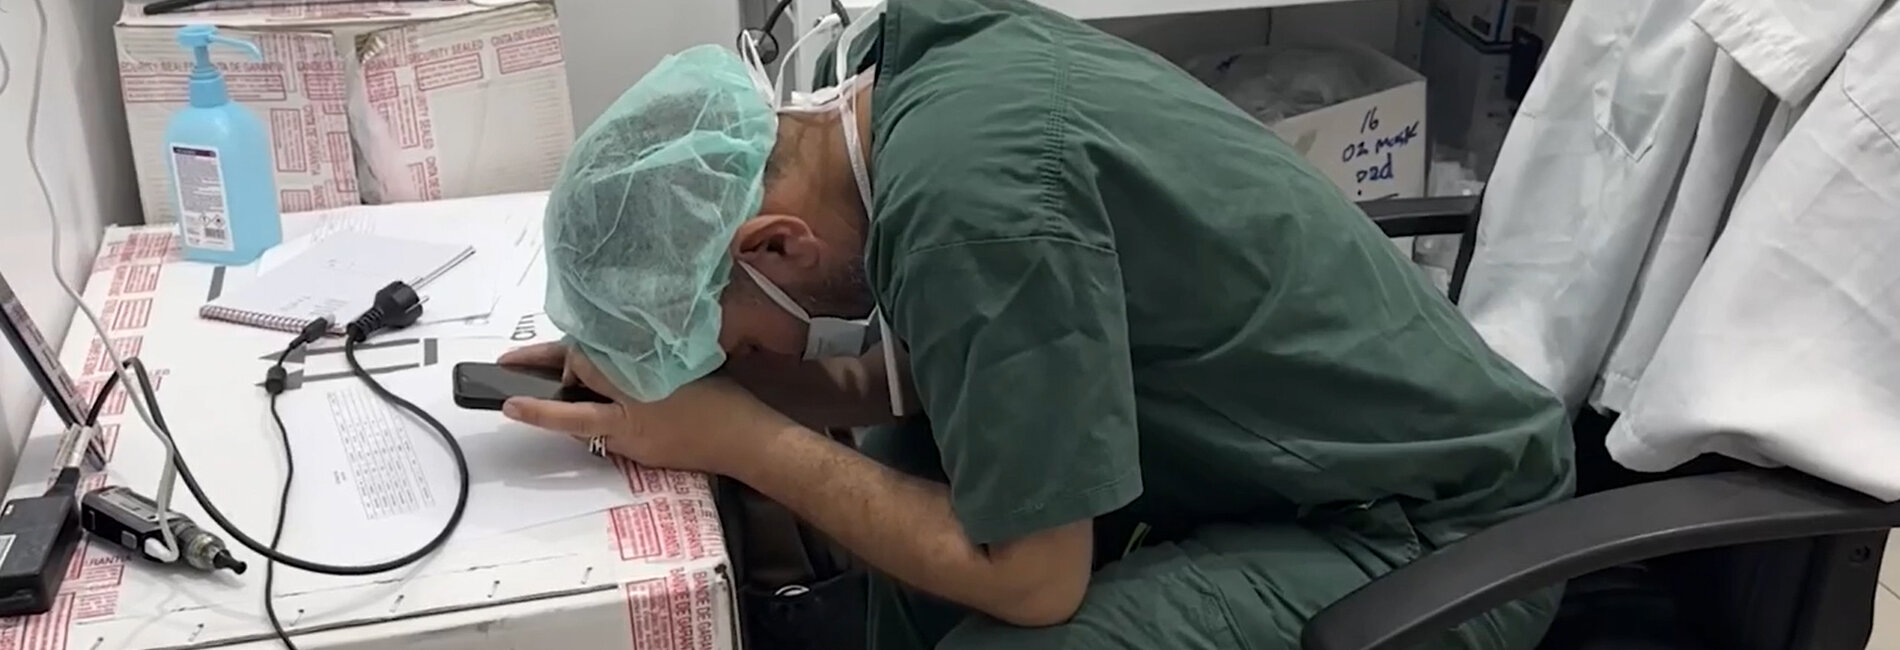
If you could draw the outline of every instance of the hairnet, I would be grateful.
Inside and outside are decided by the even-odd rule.
[[[729,244],[738,226],[759,212],[763,194],[763,169],[776,140],[777,116],[739,57],[716,46],[699,46],[666,58],[622,95],[577,140],[552,189],[544,224],[549,283],[546,304],[548,318],[626,394],[642,401],[661,400],[682,385],[711,373],[725,361],[718,337],[722,317],[718,299],[730,276]]]

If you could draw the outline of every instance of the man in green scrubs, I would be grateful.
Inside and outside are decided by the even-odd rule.
[[[1551,396],[1486,346],[1454,310],[1332,184],[1258,123],[1161,58],[1023,0],[895,1],[855,44],[860,74],[843,86],[846,110],[778,110],[769,161],[754,179],[737,154],[703,155],[681,173],[711,174],[689,184],[618,172],[626,158],[663,159],[661,144],[683,129],[704,131],[721,98],[693,110],[699,126],[668,128],[658,108],[610,114],[584,134],[557,187],[548,214],[551,309],[572,346],[528,348],[503,358],[508,363],[562,364],[580,381],[618,398],[612,406],[514,399],[510,417],[583,437],[644,464],[728,474],[791,508],[864,559],[880,576],[873,582],[872,648],[1295,649],[1305,620],[1354,589],[1478,530],[1570,496],[1574,475],[1565,415]],[[1505,606],[1443,634],[1429,647],[1470,650],[1529,650],[1553,618],[1558,590]],[[710,237],[711,256],[683,243],[678,213],[713,208],[732,224]],[[832,344],[865,316],[888,326],[883,343],[861,356]],[[655,293],[698,287],[700,302],[627,291],[621,278],[670,278]],[[831,442],[815,429],[873,425],[859,452]],[[696,108],[702,92],[674,78],[645,89]],[[716,334],[711,362],[694,361],[692,340]],[[675,327],[653,313],[690,313],[709,325]],[[665,241],[616,253],[616,236]],[[731,180],[755,192],[700,191]]]

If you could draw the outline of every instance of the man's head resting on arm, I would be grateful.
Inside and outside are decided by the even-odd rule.
[[[655,401],[714,371],[728,359],[763,353],[796,358],[806,351],[807,323],[773,298],[773,287],[810,316],[866,317],[873,307],[862,269],[867,220],[847,155],[839,110],[778,112],[739,56],[709,45],[670,56],[633,86],[579,137],[552,190],[545,220],[548,270],[547,314],[614,384],[636,400]]]

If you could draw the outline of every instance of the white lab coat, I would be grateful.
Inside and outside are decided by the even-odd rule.
[[[1575,4],[1503,147],[1487,200],[1463,305],[1489,342],[1575,407],[1587,401],[1624,414],[1608,438],[1617,461],[1639,470],[1665,470],[1706,451],[1764,464],[1787,464],[1888,500],[1900,499],[1900,255],[1900,221],[1900,151],[1888,135],[1900,127],[1900,80],[1877,74],[1878,61],[1900,61],[1900,11],[1883,11],[1881,0],[1594,0]]]

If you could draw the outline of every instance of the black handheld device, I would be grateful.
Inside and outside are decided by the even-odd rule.
[[[80,470],[69,467],[62,470],[54,485],[44,495],[8,500],[0,511],[0,616],[16,616],[43,613],[50,609],[68,571],[69,565],[81,539],[76,493]]]
[[[91,491],[81,499],[80,519],[84,529],[98,539],[150,561],[168,563],[166,559],[154,554],[151,549],[163,538],[164,529],[170,528],[178,545],[181,559],[191,566],[203,571],[229,570],[242,575],[248,566],[230,554],[221,539],[202,529],[181,512],[167,512],[164,522],[159,519],[157,504],[153,500],[124,486],[112,486]]]
[[[560,369],[525,366],[513,366],[490,363],[464,362],[456,365],[452,371],[454,403],[463,408],[481,410],[499,410],[508,398],[517,396],[559,401],[608,403],[612,400],[584,386],[564,384]]]
[[[54,480],[42,496],[9,499],[0,510],[0,617],[43,613],[50,609],[68,571],[69,565],[81,539],[78,505],[82,458],[89,443],[95,438],[96,428],[89,426],[72,426],[62,436],[57,454],[59,461]],[[96,413],[86,417],[91,422]]]

